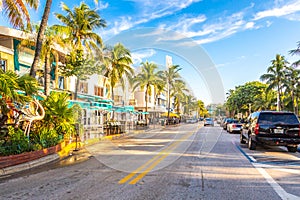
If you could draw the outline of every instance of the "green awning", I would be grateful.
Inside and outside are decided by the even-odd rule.
[[[76,104],[80,106],[81,108],[86,109],[90,109],[90,102],[79,101],[73,100],[69,100],[69,107],[71,107]]]

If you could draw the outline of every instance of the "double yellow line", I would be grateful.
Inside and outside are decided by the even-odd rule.
[[[125,177],[118,182],[120,184],[124,184],[128,182],[128,184],[135,184],[145,176],[156,166],[170,154],[173,150],[177,148],[180,143],[184,141],[191,136],[194,132],[193,130],[193,132],[189,132],[189,133],[185,135],[175,142],[174,142],[165,149],[162,151],[161,151],[155,156],[143,165],[141,166]]]

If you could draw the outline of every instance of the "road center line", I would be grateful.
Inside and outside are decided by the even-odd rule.
[[[136,183],[148,173],[157,165],[169,155],[180,143],[184,141],[188,138],[193,134],[194,134],[194,131],[193,131],[186,135],[185,135],[162,151],[158,153],[159,154],[155,156],[147,162],[141,166],[125,177],[118,182],[119,184],[123,184],[130,180],[133,177],[138,173],[141,172],[136,178],[129,182],[129,184],[134,184]],[[145,168],[146,168],[143,172],[141,171]],[[147,168],[145,167],[150,166]]]

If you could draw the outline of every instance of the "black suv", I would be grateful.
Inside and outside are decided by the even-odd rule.
[[[300,144],[300,125],[299,121],[297,117],[294,113],[289,112],[275,111],[259,111],[251,114],[246,122],[243,127],[243,130],[240,135],[240,143],[244,145],[247,141],[249,150],[255,150],[258,143],[269,145],[282,146],[286,146],[289,152],[296,152],[297,150],[298,144]]]

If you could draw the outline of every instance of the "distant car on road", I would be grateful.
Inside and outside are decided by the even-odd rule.
[[[240,135],[240,143],[243,144],[248,143],[248,148],[251,150],[255,150],[257,144],[262,144],[280,146],[286,146],[289,152],[296,152],[297,150],[298,144],[300,144],[300,124],[299,120],[295,114],[290,112],[276,111],[258,111],[260,112],[255,112],[250,115],[246,123],[243,128],[243,130]]]
[[[212,118],[205,118],[204,122],[204,126],[211,125],[209,126],[214,126],[214,122]]]
[[[231,120],[227,125],[227,131],[230,133],[236,132],[240,133],[242,130],[242,123],[241,123],[237,120]]]
[[[188,118],[187,120],[186,118],[186,123],[196,123],[197,121],[197,119],[193,118]]]

